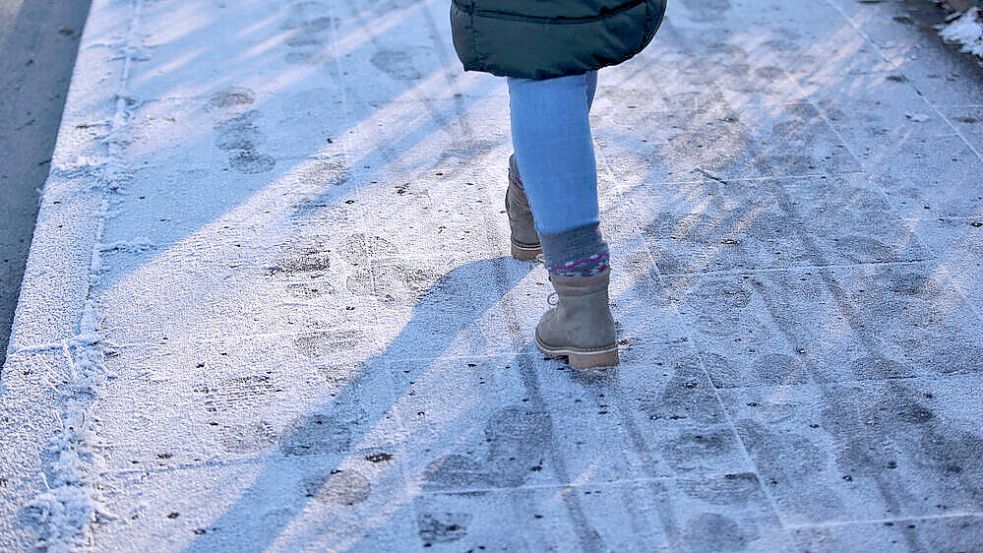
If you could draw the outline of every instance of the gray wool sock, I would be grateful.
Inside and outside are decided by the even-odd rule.
[[[609,249],[600,232],[599,225],[595,223],[559,233],[539,233],[544,254],[546,268],[551,273],[567,276],[592,276],[601,272],[609,266]]]

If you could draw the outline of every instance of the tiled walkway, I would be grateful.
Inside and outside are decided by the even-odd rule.
[[[537,354],[529,342],[550,288],[543,268],[510,259],[503,202],[509,141],[506,88],[499,78],[462,73],[450,45],[446,1],[94,0],[45,199],[0,393],[4,438],[0,448],[0,550],[25,550],[37,543],[100,551],[292,551],[983,552],[983,157],[983,71],[944,48],[900,2],[749,0],[674,0],[656,43],[635,60],[602,72],[593,117],[601,180],[604,227],[614,258],[613,302],[623,344],[623,365],[607,373],[578,374]]]

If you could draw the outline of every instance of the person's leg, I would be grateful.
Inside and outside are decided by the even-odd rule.
[[[597,84],[597,79],[598,71],[591,71],[586,74],[587,82],[588,111],[589,112],[592,106],[596,90]]]
[[[558,304],[544,315],[536,329],[536,342],[540,350],[552,356],[565,356],[576,369],[617,364],[618,354],[615,325],[608,304],[609,260],[608,248],[600,235],[596,164],[588,116],[596,85],[596,71],[587,74],[546,80],[509,79],[513,143],[517,168],[534,217],[547,268],[559,300]]]
[[[512,131],[515,159],[542,244],[547,267],[551,272],[568,276],[589,276],[603,271],[608,265],[608,248],[600,236],[597,191],[597,173],[588,115],[596,86],[596,71],[585,74],[544,80],[509,79]]]

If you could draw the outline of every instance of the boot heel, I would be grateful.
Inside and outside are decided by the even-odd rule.
[[[522,261],[531,261],[536,260],[538,256],[542,253],[542,248],[540,247],[520,246],[513,243],[511,247],[511,255],[516,259]]]
[[[601,352],[591,353],[570,353],[568,356],[568,362],[570,366],[576,369],[585,369],[603,367],[611,367],[619,365],[619,353],[617,347],[616,349]]]

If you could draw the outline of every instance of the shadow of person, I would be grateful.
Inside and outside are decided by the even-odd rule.
[[[323,403],[308,410],[279,435],[260,463],[262,468],[222,515],[207,527],[196,530],[196,538],[183,550],[187,553],[223,551],[258,552],[268,549],[305,509],[309,502],[334,484],[341,485],[331,493],[333,502],[350,505],[365,501],[373,482],[341,469],[342,463],[352,455],[363,455],[365,443],[370,442],[391,419],[394,402],[406,393],[412,379],[392,379],[393,370],[417,372],[431,365],[462,337],[467,341],[474,327],[534,266],[518,263],[509,258],[501,257],[467,263],[448,272],[419,294],[413,307],[411,319],[384,351],[367,359],[347,375],[347,384]],[[249,477],[240,473],[226,479],[231,482]],[[316,541],[317,537],[305,536],[302,541]]]

